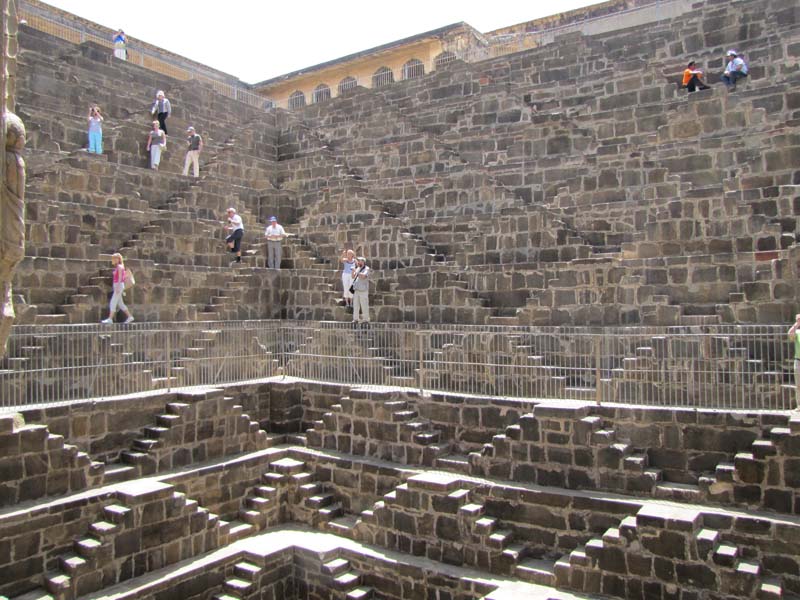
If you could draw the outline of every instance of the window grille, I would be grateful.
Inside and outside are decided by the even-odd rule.
[[[403,65],[403,79],[406,80],[420,77],[424,76],[425,72],[424,65],[421,60],[415,59],[411,59]]]
[[[298,90],[292,93],[289,98],[288,105],[288,109],[294,109],[304,107],[306,103],[305,100],[305,96],[303,92]]]
[[[380,68],[373,74],[372,79],[372,87],[376,88],[388,85],[394,83],[394,79],[392,71],[386,66]]]
[[[341,80],[338,85],[338,92],[340,95],[348,90],[355,88],[358,84],[356,78],[349,76]]]
[[[436,56],[434,60],[434,64],[437,69],[446,65],[453,61],[457,58],[455,54],[451,52],[443,52]]]
[[[329,86],[325,84],[319,84],[314,90],[312,96],[312,102],[315,103],[323,102],[331,99],[331,91]]]

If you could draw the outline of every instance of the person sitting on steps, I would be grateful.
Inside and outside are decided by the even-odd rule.
[[[705,90],[710,88],[703,81],[703,71],[697,68],[695,61],[690,61],[687,66],[683,74],[682,87],[686,89],[690,93],[695,92],[696,89]]]
[[[727,54],[728,62],[721,79],[730,91],[736,90],[736,86],[738,81],[748,76],[749,69],[742,57],[733,50],[729,50]]]

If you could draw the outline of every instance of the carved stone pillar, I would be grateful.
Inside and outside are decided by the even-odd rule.
[[[0,59],[0,91],[2,102],[2,125],[0,129],[0,145],[3,149],[4,164],[0,172],[2,179],[0,183],[0,357],[5,354],[6,343],[14,317],[12,290],[11,286],[14,269],[24,254],[24,214],[25,164],[22,154],[25,143],[25,129],[23,123],[12,111],[14,107],[18,45],[17,38],[17,14],[14,0],[1,0],[0,7],[2,11],[2,52]]]

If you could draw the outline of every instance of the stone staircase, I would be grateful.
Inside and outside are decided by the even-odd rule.
[[[115,494],[116,502],[108,503],[103,509],[102,518],[92,523],[86,535],[75,539],[72,551],[62,554],[59,558],[57,568],[44,576],[44,587],[48,595],[55,600],[68,600],[94,592],[112,583],[135,577],[133,564],[134,556],[139,555],[162,564],[170,564],[217,547],[223,538],[222,527],[217,517],[198,506],[196,502],[173,490],[171,486],[156,482],[136,482],[119,489]],[[20,598],[48,597],[40,591],[35,591]],[[168,520],[169,527],[157,522],[158,517]],[[154,529],[148,522],[148,514],[150,519],[159,525]]]

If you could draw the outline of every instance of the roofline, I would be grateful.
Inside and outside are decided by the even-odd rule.
[[[467,28],[474,31],[479,34],[472,26],[462,21],[442,27],[375,47],[344,56],[309,67],[301,69],[250,85],[253,89],[262,86],[266,86],[275,83],[286,81],[297,76],[318,71],[336,64],[348,61],[412,42],[420,41],[426,38],[437,37],[459,28]]]

